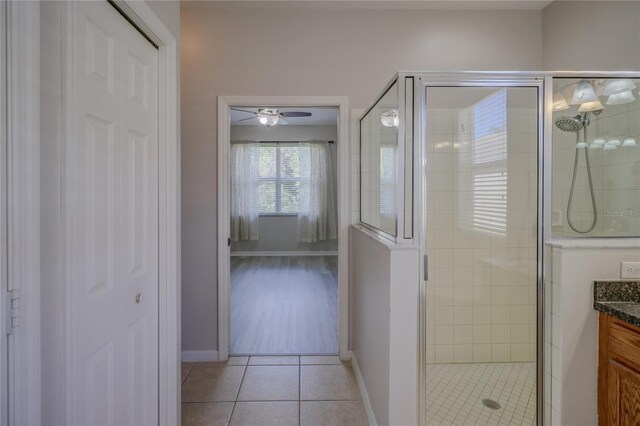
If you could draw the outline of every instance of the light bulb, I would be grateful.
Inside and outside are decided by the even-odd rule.
[[[621,143],[619,139],[610,139],[607,143],[606,145],[611,145],[616,146],[616,147],[621,145]]]
[[[603,109],[604,108],[600,101],[596,98],[596,100],[587,102],[581,104],[578,110],[580,112],[588,112],[599,111]]]
[[[606,142],[605,139],[601,138],[595,138],[592,143],[597,145],[601,146],[605,145]]]
[[[562,111],[570,108],[566,100],[562,94],[562,93],[557,92],[559,93],[554,94],[553,97],[553,111]]]
[[[623,143],[622,146],[625,147],[636,147],[637,145],[636,140],[633,138],[626,138]]]
[[[603,145],[595,143],[595,140],[589,147],[589,149],[602,149],[603,147]]]
[[[381,114],[380,119],[382,124],[386,127],[398,127],[399,123],[399,119],[397,110],[389,110]]]
[[[597,101],[598,99],[594,89],[593,85],[590,81],[586,80],[581,80],[577,85],[574,92],[572,100],[572,104],[582,104],[590,102]]]
[[[616,80],[611,80],[606,83],[602,92],[603,96],[609,96],[625,92],[630,91],[636,88],[636,85],[631,80],[625,79],[620,79]]]
[[[576,149],[585,148],[589,147],[588,146],[588,144],[584,142],[578,142],[576,145]]]
[[[619,93],[613,94],[609,96],[606,102],[607,105],[618,105],[630,103],[636,100],[631,90]]]
[[[258,116],[258,121],[263,125],[267,127],[270,127],[278,123],[280,119],[280,117],[276,115],[262,115]]]
[[[603,148],[603,150],[613,150],[617,149],[617,146],[616,145],[606,144]]]

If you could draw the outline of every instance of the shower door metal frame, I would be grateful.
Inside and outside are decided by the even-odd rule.
[[[423,255],[426,254],[427,235],[424,196],[426,189],[426,173],[427,155],[426,151],[427,129],[427,103],[426,90],[431,87],[502,87],[507,88],[528,87],[537,89],[537,130],[537,174],[538,180],[537,203],[537,270],[536,285],[537,289],[536,326],[537,331],[536,342],[536,423],[542,426],[544,415],[544,251],[545,226],[550,223],[545,215],[547,203],[550,199],[550,146],[551,140],[545,132],[549,129],[546,120],[550,119],[547,113],[545,99],[552,99],[552,93],[549,87],[548,81],[542,73],[496,72],[457,72],[455,73],[398,73],[402,77],[415,76],[414,100],[414,133],[418,138],[418,143],[414,143],[420,163],[415,169],[415,193],[414,202],[420,209],[419,217],[417,221],[420,225],[416,235]],[[426,425],[426,317],[426,291],[425,270],[421,270],[419,310],[419,322],[418,369],[419,373],[418,390],[418,417],[421,425]],[[544,175],[547,168],[549,176]]]

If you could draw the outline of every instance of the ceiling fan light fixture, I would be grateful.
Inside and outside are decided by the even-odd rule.
[[[398,127],[399,123],[398,111],[394,109],[383,112],[380,117],[381,123],[386,127]]]
[[[258,122],[264,126],[269,127],[276,125],[280,120],[280,115],[276,110],[264,109],[260,109],[257,115]]]

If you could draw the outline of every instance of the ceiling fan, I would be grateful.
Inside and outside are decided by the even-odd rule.
[[[245,121],[255,119],[257,119],[259,123],[267,127],[273,126],[277,124],[288,124],[284,117],[298,118],[301,117],[308,117],[313,114],[309,112],[293,111],[278,112],[278,109],[260,108],[258,112],[234,108],[231,110],[253,114],[253,116],[242,119],[238,121]]]

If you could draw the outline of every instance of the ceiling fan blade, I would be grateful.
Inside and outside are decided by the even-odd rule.
[[[283,118],[281,116],[277,123],[279,125],[285,125],[290,124]]]
[[[246,110],[234,108],[229,108],[234,111],[244,112],[252,114],[257,115],[257,113],[253,111]]]
[[[283,112],[280,114],[284,117],[307,117],[312,115],[313,114],[308,112],[294,111],[290,111],[288,112]]]
[[[250,117],[238,120],[239,122],[244,121],[251,120],[257,118],[254,116],[252,117]]]

